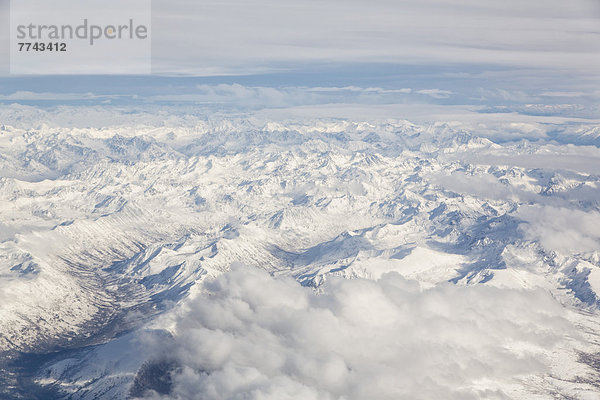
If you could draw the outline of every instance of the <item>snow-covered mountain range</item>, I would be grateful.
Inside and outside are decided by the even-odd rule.
[[[486,117],[428,123],[386,118],[302,118],[258,113],[204,116],[76,107],[53,111],[93,122],[89,124],[51,121],[43,109],[15,106],[0,113],[0,337],[3,397],[16,398],[108,399],[134,397],[195,399],[270,399],[597,398],[600,388],[600,140],[598,124],[572,121],[489,123]]]

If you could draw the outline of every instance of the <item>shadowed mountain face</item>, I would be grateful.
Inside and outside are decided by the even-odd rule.
[[[522,398],[535,394],[559,393],[568,397],[598,390],[595,358],[600,286],[600,150],[592,145],[598,127],[563,125],[564,137],[551,130],[542,140],[513,142],[501,135],[504,125],[464,122],[418,125],[403,120],[278,118],[261,114],[212,117],[167,115],[159,122],[152,114],[80,108],[81,114],[103,112],[119,123],[93,128],[41,124],[38,113],[27,109],[19,123],[4,125],[0,134],[0,334],[5,398],[57,396],[74,399],[168,396],[174,398],[231,398],[242,393],[293,395],[305,398],[381,398],[415,395],[421,378],[434,382],[425,399],[451,389],[451,396],[485,397],[483,392]],[[392,379],[404,366],[385,357],[387,350],[398,360],[415,361],[406,381]],[[387,382],[384,393],[364,383],[371,379]],[[449,378],[437,365],[452,370],[453,359],[461,372]],[[475,372],[478,362],[491,371],[487,381]],[[505,360],[496,365],[485,365],[485,356]],[[356,341],[371,354],[350,350]],[[406,349],[412,346],[425,352],[412,354]]]

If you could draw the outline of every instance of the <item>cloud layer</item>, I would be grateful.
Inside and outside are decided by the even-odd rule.
[[[387,274],[377,281],[329,279],[319,295],[288,278],[274,278],[259,270],[237,265],[229,272],[205,284],[205,293],[188,302],[177,320],[173,342],[166,352],[175,355],[179,368],[173,377],[173,388],[168,398],[243,399],[426,399],[443,398],[447,399],[506,398],[498,385],[517,382],[520,377],[543,373],[546,367],[541,354],[559,343],[570,328],[563,318],[560,305],[546,292],[503,289],[486,286],[465,287],[447,284],[423,290],[416,281],[406,280],[396,273]]]
[[[156,71],[175,71],[208,74],[255,72],[277,69],[282,65],[303,62],[481,63],[488,64],[582,70],[593,71],[598,65],[598,22],[600,8],[594,0],[556,1],[505,1],[500,4],[467,0],[385,1],[292,1],[280,2],[269,0],[255,2],[223,1],[198,5],[188,1],[154,1],[153,6],[153,52]]]
[[[525,222],[520,226],[529,239],[538,241],[547,248],[560,251],[566,254],[593,252],[600,248],[600,232],[598,228],[600,224],[600,213],[592,211],[586,212],[580,210],[548,206],[533,205],[520,207],[517,216]]]

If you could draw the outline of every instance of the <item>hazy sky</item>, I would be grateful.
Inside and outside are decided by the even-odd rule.
[[[600,69],[600,2],[596,0],[509,0],[501,1],[455,0],[260,0],[251,2],[239,0],[206,1],[190,0],[152,0],[153,23],[152,36],[153,66],[155,73],[205,75],[242,74],[278,70],[301,64],[328,63],[359,63],[442,64],[478,64],[550,69],[582,74],[593,74]],[[8,0],[0,0],[1,22],[6,22]],[[97,0],[77,0],[77,4],[102,4]]]
[[[4,75],[8,72],[9,68],[9,31],[10,27],[9,0],[0,0],[0,76]]]
[[[214,90],[204,85],[239,84],[250,87],[347,87],[395,89],[395,92],[347,91],[334,98],[332,93],[302,94],[284,102],[290,104],[355,101],[396,102],[428,101],[441,103],[493,105],[515,103],[587,104],[581,115],[597,115],[600,94],[600,0],[506,0],[501,2],[473,0],[272,0],[242,1],[152,0],[152,77],[66,77],[6,76],[5,56],[0,62],[0,102],[55,98],[64,100],[64,95],[57,96],[52,93],[79,93],[73,97],[80,99],[83,92],[91,102],[99,100],[93,95],[166,96],[161,100],[174,100],[171,95],[181,100],[222,101],[224,90],[237,99],[241,89],[234,86]],[[6,20],[8,0],[0,0],[0,15]],[[103,4],[98,0],[76,0],[80,7],[83,2]],[[116,53],[110,62],[119,63],[120,56]],[[41,64],[40,71],[48,73],[48,66]]]
[[[178,0],[153,0],[153,51],[155,71],[171,73],[213,74],[249,72],[275,68],[292,63],[327,62],[384,62],[413,64],[448,63],[483,64],[557,69],[589,73],[600,69],[600,3],[596,0],[506,0],[501,2],[468,0],[340,0],[318,1],[314,0],[206,1]]]

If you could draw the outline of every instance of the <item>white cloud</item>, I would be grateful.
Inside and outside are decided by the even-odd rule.
[[[288,278],[273,278],[264,272],[252,268],[238,266],[205,285],[206,292],[187,302],[176,323],[174,347],[168,351],[175,356],[181,368],[173,377],[174,386],[169,398],[180,399],[204,398],[209,399],[338,399],[450,399],[507,398],[498,385],[518,382],[519,377],[544,373],[546,366],[541,353],[556,346],[571,329],[562,315],[562,308],[547,292],[503,289],[483,285],[466,287],[447,284],[423,290],[416,281],[409,281],[394,272],[375,281],[361,279],[349,280],[330,278],[319,295]]]
[[[419,90],[415,92],[417,93],[429,96],[438,99],[444,99],[449,97],[453,93],[450,91],[439,89],[422,89],[424,90]]]
[[[431,181],[437,185],[439,185],[448,190],[465,195],[471,195],[486,199],[503,200],[518,200],[524,197],[530,199],[535,198],[530,194],[520,191],[512,186],[506,185],[499,182],[497,178],[490,174],[476,175],[471,175],[461,172],[454,172],[452,173],[435,173],[430,176]]]
[[[393,89],[385,89],[377,87],[370,87],[364,88],[356,86],[340,87],[282,87],[246,86],[234,83],[211,85],[202,84],[195,87],[197,91],[186,94],[178,94],[149,96],[148,99],[154,101],[183,101],[213,103],[255,108],[270,107],[285,107],[315,104],[346,103],[379,103],[393,101],[397,102],[408,98],[413,91],[409,88]],[[451,92],[437,89],[415,92],[437,98],[448,98]]]
[[[544,246],[550,250],[558,251],[567,254],[597,251],[600,247],[600,213],[591,211],[586,212],[581,210],[548,206],[533,205],[529,206],[521,206],[515,215],[526,222],[520,227],[530,240],[538,240]]]

